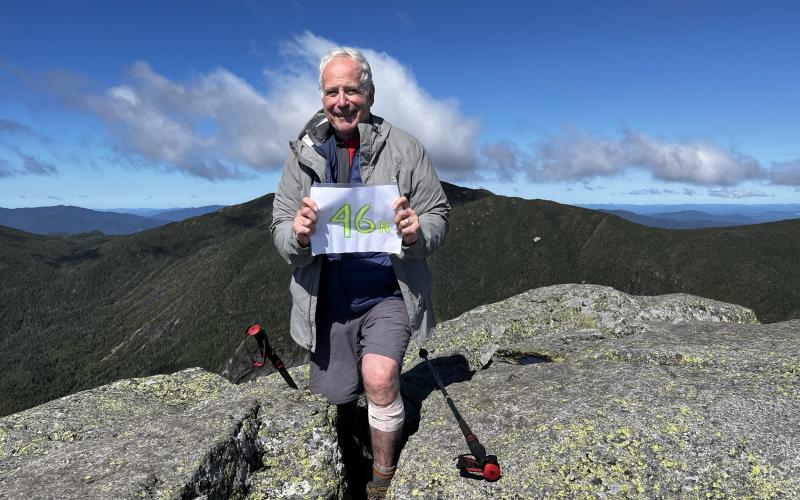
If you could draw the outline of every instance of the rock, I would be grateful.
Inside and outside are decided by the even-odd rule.
[[[290,390],[279,377],[269,377],[252,384],[236,386],[217,375],[196,368],[176,373],[122,381],[79,393],[0,419],[0,488],[4,498],[139,498],[251,497],[256,498],[341,497],[344,486],[330,406],[307,392]],[[302,388],[308,370],[296,369],[291,372]]]
[[[391,498],[434,498],[623,496],[797,497],[800,493],[800,320],[760,326],[751,311],[741,307],[685,295],[635,298],[605,287],[570,285],[533,290],[499,303],[485,306],[441,325],[430,350],[441,357],[433,359],[460,411],[489,452],[498,456],[504,476],[496,483],[460,478],[452,458],[469,451],[450,411],[435,389],[426,368],[407,357],[404,392],[410,402],[421,404],[418,428],[405,446],[390,494]],[[534,357],[550,362],[519,364]],[[495,354],[488,367],[485,358],[491,350]]]
[[[653,297],[628,295],[609,287],[593,285],[555,285],[531,290],[497,303],[481,306],[456,318],[438,325],[433,339],[425,345],[429,351],[438,355],[458,353],[466,359],[470,370],[479,370],[495,357],[516,357],[516,351],[555,360],[584,348],[586,340],[621,337],[646,330],[650,322],[686,323],[697,321],[716,321],[755,324],[759,322],[749,308],[684,294],[675,294]],[[410,349],[404,361],[404,368],[410,368],[418,361],[417,353]],[[531,339],[535,339],[536,350],[531,347]]]
[[[468,451],[464,440],[428,369],[411,351],[404,361],[401,390],[406,403],[408,439],[389,493],[391,498],[580,497],[800,497],[800,320],[761,326],[748,308],[687,295],[633,297],[604,286],[560,285],[530,291],[496,304],[486,305],[441,325],[427,346],[431,360],[468,423],[491,454],[497,454],[504,477],[493,483],[459,477],[452,458]],[[362,492],[369,437],[363,433],[366,410],[361,403],[335,424],[335,408],[307,391],[307,366],[289,370],[302,390],[290,390],[277,374],[239,385],[199,369],[118,382],[76,394],[0,419],[0,496],[11,498],[342,498]]]

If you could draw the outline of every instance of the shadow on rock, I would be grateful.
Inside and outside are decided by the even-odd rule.
[[[372,479],[372,462],[369,426],[365,399],[361,397],[358,401],[337,406],[336,430],[347,486],[345,493],[345,498],[355,500],[365,498],[366,483]]]
[[[366,403],[366,398],[362,397],[358,401],[343,405],[337,405],[336,429],[344,467],[347,485],[345,498],[356,500],[365,498],[366,483],[372,479],[372,461],[370,437]],[[406,410],[401,449],[411,435],[418,431],[420,419],[420,411],[422,404],[432,392],[438,392],[438,387],[428,367],[421,363],[401,375],[401,391]],[[473,374],[469,369],[468,361],[462,355],[452,355],[446,357],[430,359],[445,386],[455,383],[470,380]]]
[[[411,369],[401,375],[401,391],[406,407],[406,420],[404,428],[403,446],[409,437],[418,431],[420,420],[420,411],[423,403],[432,392],[440,392],[428,366],[423,362],[416,365]],[[432,363],[445,387],[451,384],[470,380],[475,372],[470,371],[468,361],[464,356],[458,354],[437,358],[429,358],[428,362]],[[443,399],[441,404],[446,404]]]

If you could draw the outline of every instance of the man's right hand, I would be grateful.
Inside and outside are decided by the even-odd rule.
[[[319,209],[316,203],[309,197],[302,198],[302,207],[296,213],[293,224],[293,232],[298,243],[301,247],[305,248],[310,245],[310,236],[313,232],[315,227],[317,217],[316,215]]]

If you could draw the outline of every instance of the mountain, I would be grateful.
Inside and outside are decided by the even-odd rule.
[[[269,232],[273,194],[249,202],[131,235],[109,236],[96,233],[58,237],[34,235],[9,228],[0,228],[0,366],[5,367],[0,383],[0,414],[8,414],[54,398],[123,378],[172,372],[195,365],[216,372],[236,350],[248,325],[259,321],[288,366],[302,362],[306,356],[288,337],[290,270],[274,249]],[[597,283],[635,294],[691,293],[752,308],[762,321],[773,322],[800,316],[800,220],[719,229],[678,231],[645,227],[605,213],[544,201],[504,197],[446,184],[445,188],[453,205],[448,243],[430,260],[435,279],[434,302],[439,319],[449,319],[484,303],[497,301],[535,287],[564,283]]]
[[[766,221],[756,219],[757,217],[738,214],[712,214],[697,210],[684,210],[673,212],[664,212],[653,214],[654,217],[660,217],[667,218],[678,221],[693,221],[704,220],[717,222],[724,226],[753,224]]]
[[[753,224],[760,222],[750,217],[737,215],[717,215],[696,211],[669,212],[644,215],[624,210],[611,210],[601,209],[602,212],[613,214],[631,222],[652,227],[671,229],[692,229],[733,226]]]
[[[99,231],[105,234],[129,234],[153,228],[164,224],[164,220],[156,220],[138,215],[96,211],[79,207],[59,205],[60,206],[9,209],[0,208],[0,225],[6,226],[37,234],[74,234]]]
[[[679,229],[687,229],[746,225],[800,218],[800,204],[770,204],[754,205],[732,204],[656,205],[592,204],[581,207],[615,214],[627,220],[652,227]]]
[[[689,211],[697,211],[714,215],[742,215],[755,218],[760,217],[770,217],[770,222],[776,220],[772,218],[778,216],[788,219],[800,217],[800,203],[788,204],[754,204],[727,203],[723,204],[654,204],[650,205],[638,204],[591,204],[579,205],[583,208],[588,208],[596,210],[624,210],[645,215],[648,215]]]
[[[156,209],[120,209],[100,211],[71,206],[60,206],[8,209],[0,207],[0,225],[6,226],[41,235],[60,235],[85,233],[96,231],[111,235],[130,234],[157,227],[171,222],[175,222],[216,211],[224,207],[220,205],[162,210]]]
[[[222,205],[211,205],[199,207],[180,208],[165,210],[150,215],[150,217],[164,221],[175,222],[189,218],[207,214],[214,212],[225,207]]]

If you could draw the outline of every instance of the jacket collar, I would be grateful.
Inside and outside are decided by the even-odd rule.
[[[323,110],[319,110],[306,124],[298,136],[297,140],[290,144],[293,151],[302,159],[306,160],[316,172],[321,180],[325,178],[325,159],[314,150],[314,146],[323,144],[332,133],[330,124],[324,114]],[[372,114],[369,121],[358,125],[360,140],[360,167],[365,183],[371,175],[375,162],[384,146],[391,127],[389,123],[379,116]]]

